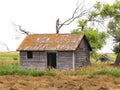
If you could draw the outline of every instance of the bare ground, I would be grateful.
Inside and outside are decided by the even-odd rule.
[[[42,76],[36,77],[30,76],[16,75],[12,75],[0,76],[0,90],[120,90],[120,78],[116,78],[111,76],[104,75],[106,76],[67,76],[59,74],[55,76]]]

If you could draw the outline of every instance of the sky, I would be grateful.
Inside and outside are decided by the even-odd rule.
[[[0,51],[6,51],[6,47],[2,44],[6,44],[8,47],[10,51],[16,51],[17,48],[24,38],[26,36],[21,36],[21,38],[17,39],[16,38],[19,34],[14,30],[16,29],[15,26],[11,23],[15,22],[14,23],[23,26],[21,27],[27,31],[28,31],[41,34],[46,33],[54,33],[56,32],[55,27],[56,20],[59,18],[61,22],[71,17],[72,14],[76,7],[77,0],[0,0],[0,38]],[[77,23],[76,21],[74,22],[68,26],[66,26],[62,27],[60,33],[70,33],[71,30],[76,28],[77,27]],[[92,5],[97,0],[85,0],[84,6],[87,7]],[[111,42],[108,42],[108,46],[101,50],[102,51],[111,52],[111,48],[113,47],[110,47]],[[111,3],[115,0],[100,0],[103,2]]]

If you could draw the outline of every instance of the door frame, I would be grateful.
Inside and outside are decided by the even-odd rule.
[[[55,68],[56,70],[57,66],[57,53],[55,52],[47,52],[47,68]],[[56,61],[51,60],[54,59]],[[49,64],[50,64],[50,65],[49,66]]]

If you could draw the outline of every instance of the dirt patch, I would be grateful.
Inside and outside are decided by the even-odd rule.
[[[116,78],[111,76],[106,76],[108,75],[104,76],[67,76],[63,75],[49,76],[45,76],[35,77],[31,76],[15,75],[9,75],[5,76],[0,76],[0,88],[3,90],[120,90],[120,78]]]

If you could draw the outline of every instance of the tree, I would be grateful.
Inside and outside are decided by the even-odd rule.
[[[15,39],[19,39],[24,36],[26,35],[33,34],[32,32],[28,31],[25,29],[20,25],[13,22],[12,21],[12,25],[13,25],[15,30],[17,33],[16,32],[17,36],[16,34]]]
[[[101,9],[99,9],[99,15],[105,20],[106,18],[108,22],[107,29],[109,34],[114,38],[115,44],[113,51],[116,53],[120,50],[116,50],[116,49],[120,49],[119,44],[120,46],[120,1],[118,0],[116,0],[112,5],[108,4],[105,4],[101,5]]]
[[[86,30],[81,30],[83,31],[79,30],[74,30],[70,32],[73,34],[85,34],[90,43],[90,44],[92,47],[93,53],[94,53],[98,50],[99,50],[106,44],[105,39],[109,36],[104,32],[100,32],[97,30],[92,29],[94,28],[89,28]]]
[[[77,0],[76,8],[73,13],[72,16],[61,23],[60,24],[60,20],[59,17],[56,21],[56,34],[59,34],[60,29],[64,26],[67,25],[71,24],[73,21],[81,17],[85,14],[86,14],[86,10],[83,9],[84,6],[82,5],[84,1],[84,0],[79,4],[79,0]]]
[[[112,5],[111,6],[112,10],[111,8],[111,14],[109,11],[109,16],[111,17],[111,21],[110,19],[108,26],[109,30],[109,33],[113,36],[115,43],[114,49],[113,49],[115,53],[119,53],[118,54],[116,58],[116,60],[114,64],[115,65],[119,65],[120,61],[120,1],[119,0],[115,0],[117,1]]]
[[[28,35],[32,32],[27,31],[24,29],[22,29],[22,26],[14,23],[13,24],[12,22],[13,26],[17,27],[16,30],[18,32],[22,34]]]
[[[6,49],[5,51],[10,51],[8,46],[6,46],[8,45],[0,41],[0,46],[4,46],[5,50]],[[1,51],[2,51],[2,50],[1,49]],[[2,47],[2,48],[3,48],[3,47]]]
[[[85,30],[92,27],[94,29],[98,29],[98,30],[101,28],[98,28],[98,25],[102,26],[101,25],[103,26],[104,20],[100,15],[100,11],[99,11],[101,7],[101,3],[97,1],[95,5],[92,6],[94,7],[90,8],[92,9],[88,11],[86,15],[82,18],[79,18],[78,23],[78,29],[83,31],[84,30]]]
[[[107,25],[108,33],[114,38],[114,42],[115,44],[113,48],[115,48],[112,50],[116,53],[118,53],[117,58],[116,56],[116,60],[114,64],[117,65],[119,65],[120,61],[120,0],[116,0],[112,5],[108,4],[102,4],[104,5],[100,4],[102,6],[100,7],[102,8],[98,9],[99,13],[99,17],[100,15],[104,20],[107,19],[108,21]]]
[[[93,51],[93,52],[97,52],[96,51],[101,49],[106,43],[106,38],[108,38],[108,34],[104,31],[101,31],[100,33],[99,29],[101,29],[97,26],[101,24],[102,26],[104,22],[104,20],[100,15],[101,3],[99,2],[97,2],[93,7],[91,11],[88,12],[86,16],[83,17],[85,18],[79,18],[78,23],[77,21],[78,25],[78,28],[73,30],[73,31],[70,32],[73,33],[77,33],[75,34],[81,33],[85,34],[89,41],[92,47]]]

